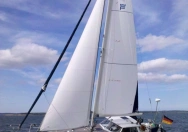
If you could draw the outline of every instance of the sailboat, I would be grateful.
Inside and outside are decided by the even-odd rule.
[[[92,132],[95,125],[94,118],[99,117],[103,117],[110,118],[110,123],[112,123],[119,126],[119,132],[123,132],[127,130],[138,132],[140,132],[140,125],[132,116],[141,115],[137,113],[138,107],[138,95],[137,72],[136,45],[136,39],[133,15],[133,12],[131,0],[109,0],[107,10],[105,23],[105,27],[103,35],[100,34],[101,26],[104,14],[105,0],[97,0],[87,23],[75,50],[59,86],[40,127],[40,131],[58,131],[75,130],[81,128],[89,128]],[[98,54],[100,36],[103,36],[99,67],[97,84],[95,89],[95,79],[97,63],[97,52]],[[111,129],[106,129],[110,127],[101,124],[102,128],[107,131],[114,131]]]
[[[89,126],[95,116],[105,117],[108,116],[124,116],[133,113],[136,106],[134,106],[136,97],[137,97],[137,71],[136,48],[136,41],[132,8],[131,0],[109,0],[106,18],[105,30],[103,37],[103,45],[101,51],[100,63],[98,77],[98,83],[97,85],[93,112],[91,117],[92,98],[94,82],[96,64],[98,47],[103,11],[105,0],[97,0],[89,19],[84,30],[75,50],[60,84],[53,100],[45,116],[40,128],[40,131],[58,130],[69,130],[81,127]]]

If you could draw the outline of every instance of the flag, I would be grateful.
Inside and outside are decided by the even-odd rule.
[[[169,124],[169,125],[173,123],[173,121],[174,120],[170,119],[164,115],[162,121],[162,123]]]

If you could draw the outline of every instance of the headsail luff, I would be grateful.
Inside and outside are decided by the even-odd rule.
[[[137,83],[137,71],[136,48],[136,40],[134,24],[132,9],[132,5],[131,0],[109,0],[109,4],[108,8],[106,24],[104,38],[103,46],[103,50],[100,67],[97,91],[96,105],[95,106],[94,112],[100,116],[106,116],[125,115],[129,113],[132,113],[133,109],[134,101],[136,93]]]
[[[85,28],[68,66],[63,78],[60,84],[53,100],[47,112],[40,128],[40,131],[59,130],[71,129],[89,125],[90,111],[93,87],[94,78],[96,63],[98,44],[102,16],[103,12],[104,0],[97,0],[97,1],[92,12]]]

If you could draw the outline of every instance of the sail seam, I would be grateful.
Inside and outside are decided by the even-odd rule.
[[[107,64],[108,64],[121,65],[131,65],[136,66],[138,64],[125,64],[119,63],[115,63],[103,62]]]
[[[62,112],[62,114],[71,113],[83,113],[88,111],[80,111],[78,112]]]
[[[92,91],[94,90],[87,91],[83,91],[85,90],[81,91],[75,91],[71,90],[73,91],[69,90],[70,91],[66,90],[62,90],[62,92],[72,92],[70,93],[77,92],[85,92],[90,93]]]
[[[132,14],[134,13],[127,11],[114,10],[110,10],[113,11],[122,12],[126,12]]]

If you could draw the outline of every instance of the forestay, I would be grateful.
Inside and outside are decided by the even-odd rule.
[[[40,128],[40,131],[58,130],[71,129],[89,125],[89,121],[92,95],[94,79],[96,63],[98,44],[102,16],[103,12],[104,0],[97,0],[93,10],[81,37],[64,75],[53,100],[47,112]]]
[[[101,59],[97,91],[97,96],[95,102],[95,110],[94,112],[100,116],[126,115],[128,113],[132,113],[133,109],[134,101],[136,93],[137,83],[137,71],[136,48],[136,40],[134,24],[131,0],[109,0],[109,4],[108,8],[107,17],[104,36],[102,56]]]

